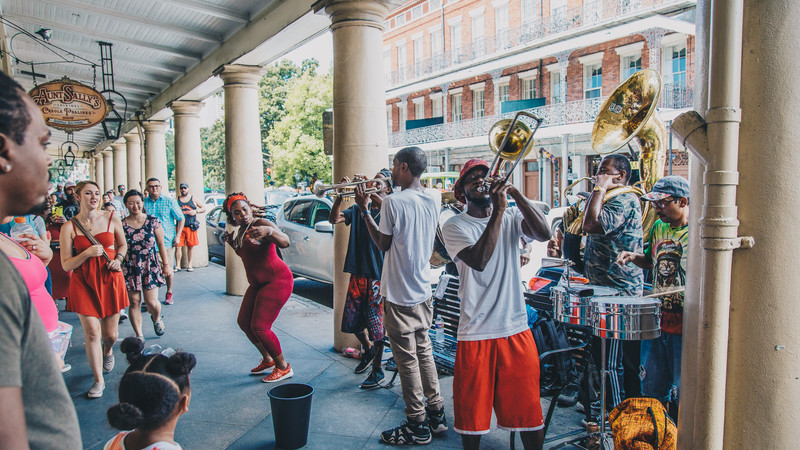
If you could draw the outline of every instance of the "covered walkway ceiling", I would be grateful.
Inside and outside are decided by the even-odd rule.
[[[265,65],[327,30],[330,22],[326,15],[311,13],[312,0],[0,0],[2,67],[28,90],[34,87],[32,71],[40,84],[66,76],[102,90],[99,41],[112,43],[115,87],[128,101],[127,119],[131,118],[137,110],[144,109],[147,118],[164,119],[171,116],[166,104],[177,99],[203,100],[223,85],[212,73],[221,64]],[[102,149],[107,146],[101,125],[74,133],[74,139],[83,150]],[[35,32],[43,28],[52,30],[49,45]],[[54,130],[53,144],[57,148],[66,138],[66,134]],[[122,130],[127,131],[134,127],[129,121]]]

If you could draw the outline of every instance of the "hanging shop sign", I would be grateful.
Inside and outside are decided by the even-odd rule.
[[[76,131],[91,127],[101,122],[105,119],[108,107],[105,99],[99,92],[87,85],[64,77],[64,78],[39,85],[31,90],[28,94],[40,109],[48,126],[63,131]]]

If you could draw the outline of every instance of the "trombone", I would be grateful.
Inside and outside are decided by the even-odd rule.
[[[503,119],[495,123],[489,130],[489,147],[495,154],[488,173],[483,185],[478,188],[478,192],[487,192],[491,186],[491,182],[498,177],[502,160],[515,161],[504,177],[503,182],[507,182],[519,162],[533,149],[533,136],[544,121],[543,119],[531,113],[524,111],[519,111],[510,119]],[[525,116],[533,119],[535,125],[532,130],[526,124],[519,120],[520,116]]]
[[[368,195],[374,193],[378,193],[384,191],[387,186],[385,178],[377,178],[368,180],[359,180],[331,185],[324,185],[320,179],[313,184],[312,191],[317,197],[321,198],[326,195],[343,198],[355,197],[356,186],[364,184],[365,186],[364,193]]]

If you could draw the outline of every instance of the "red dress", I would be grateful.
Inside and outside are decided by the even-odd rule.
[[[77,268],[72,271],[66,309],[71,312],[93,317],[104,318],[118,313],[122,309],[128,306],[128,300],[124,277],[122,272],[112,272],[107,267],[107,260],[102,256],[90,258]],[[115,240],[114,234],[108,230],[94,236],[104,246],[106,254],[112,259],[116,256],[114,244]],[[73,245],[78,254],[93,245],[84,235],[77,235],[78,231],[76,226],[76,234]]]

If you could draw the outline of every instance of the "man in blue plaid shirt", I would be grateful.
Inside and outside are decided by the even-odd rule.
[[[160,222],[162,226],[164,234],[164,242],[170,260],[168,263],[173,266],[175,252],[174,248],[182,231],[184,224],[184,215],[176,200],[161,195],[161,184],[159,180],[155,178],[149,178],[146,183],[146,188],[148,195],[144,200],[144,208],[147,214],[156,217]],[[164,303],[171,306],[174,303],[172,290],[173,280],[173,274],[166,275],[167,291]]]

